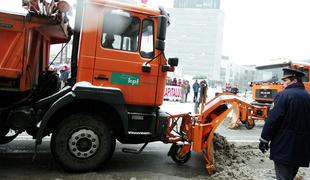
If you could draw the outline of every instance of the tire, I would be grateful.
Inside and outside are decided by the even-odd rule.
[[[0,114],[0,138],[4,137],[8,134],[10,129],[6,124],[4,120],[1,119],[6,119],[7,117],[8,116],[4,116],[1,111]]]
[[[173,161],[177,164],[181,165],[186,163],[191,157],[191,151],[190,151],[183,157],[182,158],[178,157],[178,153],[180,149],[181,150],[182,145],[176,145],[177,147],[176,151],[171,153],[170,155]]]
[[[2,126],[1,124],[0,131],[0,138],[3,137],[5,137],[9,132],[10,128],[9,128],[5,126]]]
[[[84,172],[91,171],[95,170],[99,168],[111,158],[114,152],[115,148],[116,141],[114,136],[110,128],[106,124],[100,117],[85,113],[81,113],[72,115],[67,118],[65,118],[63,122],[59,124],[56,130],[52,135],[51,144],[51,151],[55,159],[65,170],[75,172]]]
[[[254,128],[255,124],[255,121],[251,118],[252,119],[247,119],[245,122],[245,126],[247,129],[251,129]]]

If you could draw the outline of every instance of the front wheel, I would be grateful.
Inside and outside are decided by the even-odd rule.
[[[254,128],[255,124],[255,123],[254,119],[250,118],[245,121],[245,126],[247,129],[251,129]]]
[[[2,138],[6,136],[9,132],[10,129],[2,119],[6,119],[8,117],[6,116],[1,114],[1,111],[0,113],[0,138]]]
[[[180,165],[185,164],[191,157],[191,151],[190,151],[185,155],[182,157],[179,156],[179,151],[181,151],[182,147],[182,145],[177,145],[179,144],[174,143],[171,147],[168,153],[168,156],[171,156],[172,160],[176,163]]]
[[[97,169],[112,157],[115,147],[115,138],[110,128],[106,124],[101,117],[96,116],[89,114],[80,113],[71,116],[67,118],[61,123],[59,125],[54,133],[53,133],[51,141],[51,150],[54,157],[57,162],[67,170],[70,171],[82,172],[91,171]]]
[[[5,137],[9,132],[10,128],[9,128],[5,126],[2,126],[1,124],[0,131],[0,138]]]

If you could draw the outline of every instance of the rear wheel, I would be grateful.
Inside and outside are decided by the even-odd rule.
[[[110,128],[106,124],[101,117],[96,116],[89,114],[80,113],[71,116],[67,118],[61,123],[59,125],[54,133],[53,133],[51,141],[51,150],[56,161],[67,170],[70,171],[82,172],[95,170],[105,163],[108,160],[112,157],[115,147],[115,138]]]

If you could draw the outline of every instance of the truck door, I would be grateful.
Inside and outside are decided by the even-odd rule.
[[[148,61],[154,56],[154,23],[152,19],[148,19],[145,15],[137,13],[123,11],[119,9],[103,8],[100,17],[98,29],[94,68],[93,79],[93,84],[95,85],[119,88],[123,93],[126,104],[141,105],[146,105],[153,106],[155,103],[156,97],[159,62],[153,61],[151,64],[152,67],[151,72],[142,72],[142,64]]]

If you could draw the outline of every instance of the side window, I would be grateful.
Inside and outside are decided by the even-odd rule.
[[[308,68],[300,67],[297,66],[296,69],[303,72],[303,73],[306,75],[302,77],[302,82],[309,82],[309,69]]]
[[[149,20],[143,20],[142,27],[142,31],[141,44],[140,53],[142,57],[147,58],[152,58],[154,55],[154,28],[153,21]]]
[[[121,10],[111,10],[106,13],[104,17],[102,39],[102,47],[106,48],[122,50],[127,51],[137,51],[138,45],[138,41],[140,25],[140,19],[136,17],[130,16],[130,13],[125,12]]]
[[[305,69],[307,68],[303,69],[303,71],[305,74],[305,75],[302,79],[303,82],[309,82],[309,69]]]

